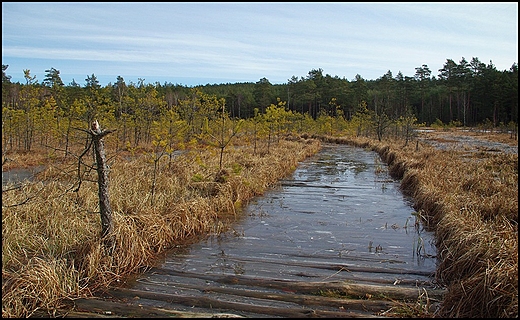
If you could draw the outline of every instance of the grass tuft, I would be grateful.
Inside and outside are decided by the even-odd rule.
[[[165,252],[176,245],[208,234],[226,231],[226,223],[240,213],[240,208],[252,198],[261,194],[295,169],[299,162],[320,150],[319,140],[282,140],[270,145],[269,152],[254,154],[253,147],[246,144],[226,150],[224,168],[219,171],[219,155],[212,149],[198,148],[190,149],[170,160],[166,157],[161,158],[156,169],[145,154],[131,157],[117,157],[112,160],[109,178],[109,193],[114,222],[115,250],[111,256],[107,255],[100,242],[101,230],[95,173],[83,181],[79,192],[72,192],[76,185],[74,163],[55,162],[39,175],[41,181],[26,184],[22,187],[2,194],[2,317],[29,317],[39,310],[45,310],[52,316],[53,311],[61,307],[64,300],[90,295],[123,281],[155,264]],[[153,182],[154,169],[157,173]]]
[[[394,177],[401,178],[401,187],[404,193],[414,197],[414,207],[423,218],[427,227],[435,232],[436,243],[438,255],[437,280],[449,289],[435,315],[441,317],[518,317],[518,154],[482,152],[469,153],[465,150],[458,151],[454,148],[439,151],[429,144],[417,144],[420,148],[403,147],[401,141],[387,141],[381,142],[361,137],[346,137],[333,139],[337,142],[370,148],[379,153],[382,159],[388,163],[390,172]],[[325,141],[330,141],[328,137],[321,137]]]

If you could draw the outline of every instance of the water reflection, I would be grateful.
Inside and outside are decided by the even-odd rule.
[[[279,186],[251,202],[243,211],[227,233],[216,233],[197,243],[183,246],[165,258],[165,262],[128,285],[139,292],[165,293],[176,296],[167,300],[139,299],[136,304],[193,311],[213,312],[217,309],[238,312],[242,315],[254,317],[276,314],[282,316],[295,314],[284,312],[291,308],[314,316],[312,307],[304,303],[308,299],[302,298],[302,303],[294,303],[292,284],[326,283],[340,281],[363,285],[373,284],[393,288],[397,286],[414,290],[434,286],[432,282],[436,266],[435,251],[432,234],[424,230],[408,199],[399,192],[399,182],[393,180],[375,152],[344,145],[324,145],[322,151],[300,164],[294,174],[280,182]],[[339,309],[319,304],[319,308],[331,312]],[[273,299],[273,294],[283,296],[280,301]],[[131,300],[136,291],[132,291],[127,300]],[[340,316],[349,316],[340,311]]]
[[[327,279],[333,275],[335,280],[369,277],[389,278],[394,279],[399,275],[400,281],[407,277],[411,280],[425,280],[436,268],[436,250],[433,244],[433,234],[424,230],[408,199],[399,192],[399,182],[393,180],[375,152],[344,145],[326,145],[320,153],[304,161],[290,178],[281,181],[280,186],[260,197],[248,205],[241,220],[235,224],[230,232],[219,235],[212,235],[200,243],[190,246],[189,255],[173,255],[166,260],[165,268],[208,274],[236,274],[270,278],[297,279],[304,277]],[[354,275],[350,270],[361,270]]]
[[[35,175],[40,172],[44,170],[45,166],[41,165],[30,168],[21,168],[13,169],[3,172],[2,173],[2,186],[6,185],[10,183],[13,184],[19,184],[25,181],[29,181],[33,180]]]
[[[169,273],[187,272],[204,275],[238,275],[269,279],[300,280],[310,278],[316,281],[330,280],[385,281],[415,283],[419,281],[429,281],[436,268],[436,250],[433,244],[433,234],[424,229],[409,200],[399,192],[399,182],[393,180],[375,152],[344,145],[325,145],[320,153],[302,162],[291,177],[282,181],[278,187],[253,201],[245,208],[240,220],[234,224],[229,232],[209,236],[204,240],[188,247],[188,252],[173,254],[167,257],[162,269]],[[182,281],[195,281],[184,277]]]

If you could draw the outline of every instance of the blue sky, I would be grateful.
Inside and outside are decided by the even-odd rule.
[[[189,86],[218,83],[257,82],[264,77],[274,84],[286,83],[292,76],[306,77],[311,70],[321,68],[324,74],[352,80],[358,74],[369,80],[377,79],[390,70],[395,77],[400,70],[405,76],[414,76],[416,67],[426,64],[435,76],[448,58],[458,63],[463,57],[469,61],[474,57],[487,64],[492,61],[498,70],[507,70],[518,61],[518,2],[436,3],[377,3],[369,2],[271,3],[181,2],[161,3],[145,2],[112,3],[94,2],[50,3],[2,2],[2,64],[10,65],[6,73],[12,77],[11,81],[25,83],[23,69],[29,69],[39,83],[45,78],[46,70],[52,68],[59,70],[64,83],[68,85],[73,79],[83,87],[87,76],[95,74],[102,86],[116,82],[117,76],[122,76],[127,83],[144,79],[146,83],[164,82]]]

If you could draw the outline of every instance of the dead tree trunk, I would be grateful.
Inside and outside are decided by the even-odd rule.
[[[109,182],[108,177],[108,165],[107,167],[103,141],[103,137],[114,131],[109,129],[102,132],[97,120],[91,123],[91,132],[96,160],[96,164],[98,176],[98,188],[99,204],[101,219],[102,230],[101,237],[105,248],[110,255],[112,254],[114,248],[115,242],[113,231],[114,226],[108,191],[108,186]]]

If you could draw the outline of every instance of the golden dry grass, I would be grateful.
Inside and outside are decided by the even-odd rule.
[[[491,132],[489,131],[478,130],[471,128],[462,129],[462,128],[439,129],[435,129],[430,127],[425,127],[426,131],[421,135],[431,141],[447,142],[451,142],[455,143],[458,141],[457,137],[464,136],[472,137],[484,141],[496,142],[518,147],[518,139],[511,133],[496,131]]]
[[[414,208],[425,218],[425,222],[435,233],[439,264],[437,270],[437,278],[448,290],[437,316],[444,317],[518,317],[518,154],[476,152],[472,155],[454,150],[443,151],[422,143],[416,151],[415,144],[404,147],[402,141],[388,141],[380,142],[366,138],[350,137],[337,138],[325,136],[326,141],[350,144],[371,149],[379,153],[384,161],[388,163],[390,173],[395,177],[401,179],[401,189],[414,198]]]
[[[63,299],[87,296],[142,271],[156,262],[161,253],[182,242],[204,234],[225,231],[225,221],[240,213],[240,208],[255,196],[260,195],[281,178],[291,173],[300,161],[318,151],[321,143],[317,140],[293,139],[294,141],[283,140],[270,146],[270,152],[254,155],[251,146],[245,145],[226,148],[224,169],[219,172],[219,154],[214,148],[191,149],[169,161],[167,157],[160,158],[152,204],[153,164],[149,155],[142,155],[131,158],[115,158],[111,160],[109,192],[113,213],[116,249],[112,255],[107,255],[100,243],[101,226],[98,210],[97,183],[84,181],[78,192],[72,192],[75,180],[73,163],[56,163],[39,175],[43,182],[26,183],[23,187],[2,194],[2,317],[29,317],[39,309],[51,313],[62,305]]]
[[[3,162],[2,171],[5,171],[18,168],[27,168],[42,165],[48,162],[48,158],[49,154],[46,152],[42,152],[42,150],[38,150],[36,151],[32,151],[11,153],[7,156],[2,159]]]
[[[225,231],[225,220],[240,213],[240,209],[251,198],[262,193],[275,182],[295,169],[298,161],[316,152],[319,144],[312,140],[293,142],[284,140],[270,146],[270,153],[253,154],[252,147],[245,145],[226,148],[224,169],[219,173],[217,149],[195,149],[178,156],[170,163],[166,157],[161,159],[153,199],[151,193],[153,166],[149,156],[111,159],[110,194],[114,218],[117,249],[112,257],[105,254],[99,240],[100,224],[96,183],[84,182],[78,193],[70,192],[75,177],[72,173],[75,164],[56,164],[39,176],[47,183],[36,182],[4,194],[2,200],[2,316],[7,317],[28,317],[41,308],[50,312],[61,306],[63,299],[87,296],[98,289],[105,288],[154,264],[159,255],[175,244],[207,233]],[[375,150],[389,166],[390,173],[401,180],[402,190],[414,198],[416,209],[435,233],[439,264],[437,271],[437,279],[448,287],[448,291],[436,316],[447,317],[518,317],[518,154],[479,152],[470,154],[455,150],[441,151],[421,142],[417,151],[414,143],[404,147],[402,141],[377,141],[365,138],[344,137],[338,138],[328,137],[327,142],[346,143]],[[8,207],[30,198],[28,202],[20,206]]]

